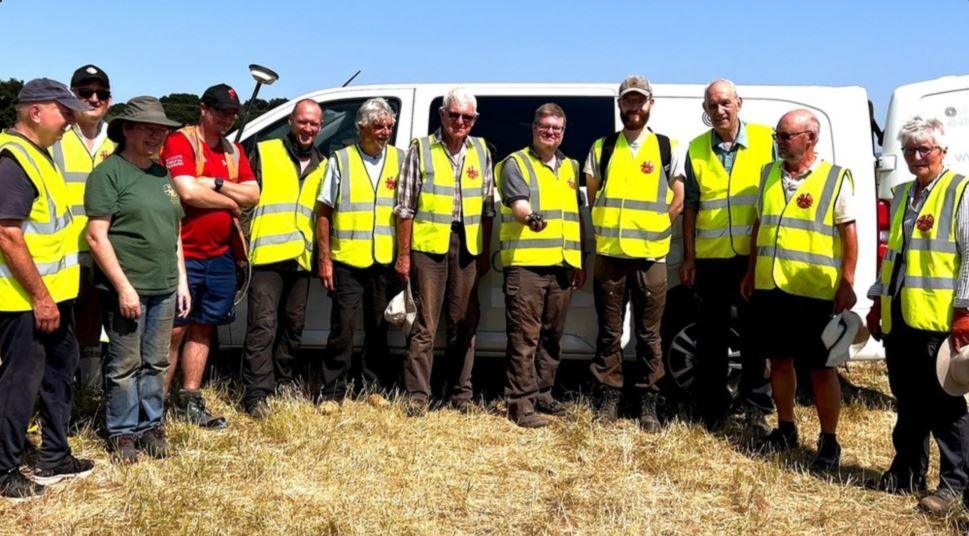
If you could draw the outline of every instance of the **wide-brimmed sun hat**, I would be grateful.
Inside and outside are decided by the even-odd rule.
[[[130,99],[125,105],[121,113],[110,120],[108,128],[108,138],[117,143],[123,140],[122,124],[126,122],[147,123],[173,128],[181,127],[181,123],[168,119],[160,102],[157,98],[149,96],[141,96]]]

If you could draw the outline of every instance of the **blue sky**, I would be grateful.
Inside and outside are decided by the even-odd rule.
[[[616,82],[635,71],[658,83],[703,83],[724,76],[740,84],[826,85],[860,85],[866,88],[882,118],[894,86],[951,74],[969,74],[969,0],[905,1],[724,2],[662,1],[580,1],[392,2],[384,0],[336,2],[293,0],[243,2],[166,0],[162,2],[0,0],[0,21],[4,36],[0,78],[49,76],[66,82],[75,68],[90,62],[109,73],[117,102],[143,93],[159,96],[174,92],[201,93],[207,86],[225,80],[247,96],[253,87],[246,65],[257,62],[276,69],[281,80],[260,92],[263,98],[287,97],[340,84],[357,69],[364,70],[354,83],[551,81]]]

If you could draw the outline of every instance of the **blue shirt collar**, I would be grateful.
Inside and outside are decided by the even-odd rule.
[[[734,147],[741,146],[745,148],[749,147],[745,121],[741,121],[737,137],[733,146]],[[712,132],[712,146],[714,149],[723,150],[721,146],[723,141],[714,129]]]

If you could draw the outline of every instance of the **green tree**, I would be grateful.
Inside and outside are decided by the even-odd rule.
[[[199,113],[199,98],[197,95],[185,93],[174,93],[162,97],[159,99],[163,107],[168,118],[185,125],[198,123]]]
[[[13,125],[16,120],[16,115],[15,104],[18,95],[23,86],[23,81],[11,78],[6,81],[0,81],[0,128],[7,128]]]

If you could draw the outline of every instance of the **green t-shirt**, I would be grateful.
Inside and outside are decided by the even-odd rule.
[[[90,217],[110,217],[108,236],[125,276],[140,295],[162,295],[170,293],[177,288],[178,276],[177,249],[180,221],[184,214],[178,195],[166,167],[154,162],[148,169],[141,169],[119,155],[112,155],[99,164],[88,176],[84,200],[86,214]],[[102,289],[115,290],[105,275],[98,268],[95,272],[95,284]]]

